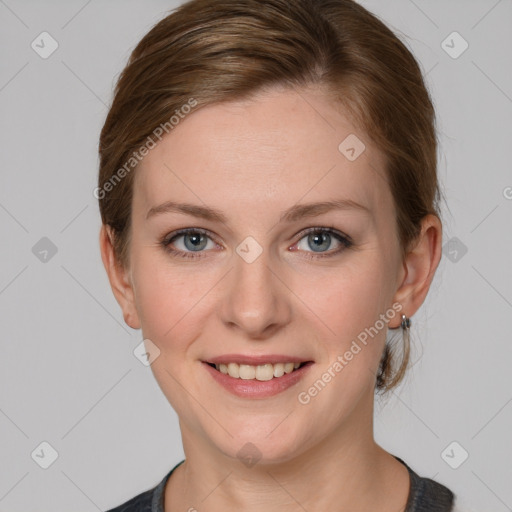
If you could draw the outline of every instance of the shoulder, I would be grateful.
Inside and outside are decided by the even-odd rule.
[[[454,512],[453,509],[455,497],[454,493],[444,485],[429,478],[419,476],[416,472],[411,469],[403,460],[395,456],[396,459],[406,466],[410,477],[410,490],[405,512]]]
[[[431,479],[420,476],[416,473],[402,460],[395,456],[395,457],[406,466],[409,472],[411,480],[411,487],[409,499],[407,505],[406,512],[478,512],[469,506],[467,501],[461,496],[455,494],[447,487]]]

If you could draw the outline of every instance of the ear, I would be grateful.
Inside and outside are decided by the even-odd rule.
[[[442,224],[437,216],[429,214],[422,220],[422,228],[414,247],[407,255],[403,264],[403,268],[400,273],[401,283],[395,294],[393,303],[398,302],[404,307],[400,313],[400,319],[395,327],[399,327],[401,320],[401,314],[411,317],[421,306],[425,299],[441,258],[442,250]]]
[[[135,305],[134,294],[131,277],[128,269],[125,269],[116,259],[113,246],[113,234],[110,226],[102,225],[99,236],[101,256],[114,295],[122,310],[124,319],[127,325],[134,329],[140,329],[141,325]]]

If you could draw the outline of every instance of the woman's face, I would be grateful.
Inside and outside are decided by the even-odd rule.
[[[161,351],[151,366],[159,385],[179,416],[184,441],[237,458],[252,450],[263,460],[286,461],[340,432],[367,433],[373,404],[374,383],[388,327],[399,326],[400,310],[392,308],[404,274],[399,249],[392,196],[384,177],[384,159],[363,132],[359,132],[319,88],[297,91],[276,89],[258,96],[258,100],[214,105],[191,112],[141,163],[135,175],[129,277],[134,296],[133,328],[141,327],[150,354],[155,346]],[[260,369],[230,364],[230,372],[236,375],[237,367],[247,379],[238,379],[213,368],[208,363],[241,363],[264,366]],[[309,363],[281,377],[269,377],[287,369],[276,363]],[[311,205],[337,201],[340,207],[328,208]],[[194,228],[190,234],[177,234],[184,228]]]

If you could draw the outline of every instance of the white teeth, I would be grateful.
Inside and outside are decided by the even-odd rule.
[[[254,366],[246,365],[241,364],[240,366],[239,364],[239,378],[246,380],[254,379],[256,375],[256,369]]]
[[[290,373],[292,372],[294,368],[294,364],[292,363],[285,363],[284,366],[284,372],[286,373]]]
[[[239,378],[245,380],[250,380],[255,379],[261,381],[267,381],[273,378],[278,378],[293,371],[299,367],[301,363],[294,363],[290,362],[288,363],[264,364],[255,366],[235,363],[221,364],[216,364],[215,368],[224,374],[226,374],[233,378]]]
[[[230,363],[227,365],[228,373],[231,377],[238,378],[239,378],[239,365],[236,363]]]
[[[271,364],[265,364],[263,365],[258,365],[256,368],[256,372],[255,376],[257,380],[262,381],[266,381],[270,380],[274,377],[273,374],[273,365]]]
[[[273,374],[275,378],[280,377],[283,375],[284,375],[284,364],[280,363],[278,363],[274,365],[273,364],[274,368]]]

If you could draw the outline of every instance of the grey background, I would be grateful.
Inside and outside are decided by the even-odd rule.
[[[29,1],[0,0],[0,100],[1,116],[0,225],[0,304],[1,338],[0,377],[0,512],[105,510],[155,485],[174,464],[183,459],[177,419],[150,372],[132,353],[143,337],[125,325],[102,266],[98,245],[100,219],[94,192],[97,170],[97,140],[111,97],[112,87],[132,48],[149,28],[180,2],[156,0]],[[426,303],[412,319],[413,365],[405,382],[384,402],[376,402],[375,437],[387,450],[404,459],[417,472],[446,484],[476,511],[512,511],[511,463],[512,389],[511,361],[512,273],[510,266],[512,239],[512,176],[510,160],[512,117],[511,51],[512,47],[512,2],[508,0],[400,0],[388,1],[370,0],[360,2],[389,24],[420,59],[437,108],[440,138],[439,171],[449,208],[444,208],[444,254]],[[49,32],[60,46],[48,59],[42,59],[30,46],[43,30]],[[448,55],[441,43],[456,30],[470,45],[457,59]],[[59,455],[53,464],[43,470],[31,454],[39,447],[40,460],[51,453],[39,445],[46,440]],[[449,456],[459,462],[463,447],[470,455],[456,470],[448,465],[445,449],[455,440],[458,444]],[[58,250],[41,261],[41,241],[46,236]],[[454,52],[462,48],[460,40],[446,40]]]

